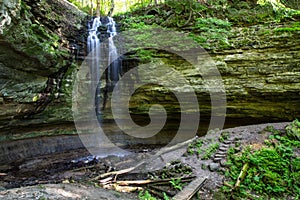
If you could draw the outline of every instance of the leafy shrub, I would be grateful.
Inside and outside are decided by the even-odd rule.
[[[244,164],[249,162],[249,167],[245,178],[239,188],[235,188],[235,190],[231,190],[228,186],[223,186],[223,191],[226,192],[230,191],[229,196],[237,198],[246,198],[255,193],[263,196],[276,197],[283,197],[283,195],[289,195],[300,198],[300,184],[299,180],[300,176],[300,158],[294,156],[294,149],[300,147],[300,143],[295,135],[295,134],[299,134],[300,128],[300,124],[298,120],[296,120],[286,127],[286,134],[274,129],[274,127],[267,127],[266,130],[272,132],[269,138],[271,140],[264,143],[268,144],[257,150],[252,150],[250,145],[244,149],[242,153],[236,155],[234,151],[230,151],[228,158],[228,161],[231,165],[229,170],[225,174],[229,179],[230,184],[234,185]]]

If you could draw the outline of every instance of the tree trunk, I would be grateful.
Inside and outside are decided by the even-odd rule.
[[[92,0],[90,0],[90,15],[93,16],[93,4]]]
[[[100,0],[97,0],[96,12],[96,16],[99,17],[100,17]]]
[[[108,16],[111,16],[114,10],[115,4],[114,5],[114,0],[111,0],[111,7],[108,13]]]

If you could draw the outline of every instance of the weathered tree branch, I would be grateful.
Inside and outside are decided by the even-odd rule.
[[[240,173],[237,179],[237,181],[234,187],[234,189],[238,188],[238,186],[239,188],[242,181],[243,181],[247,173],[247,171],[249,167],[249,163],[248,162],[244,164]]]

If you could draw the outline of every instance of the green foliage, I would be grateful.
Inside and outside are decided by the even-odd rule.
[[[204,143],[205,142],[201,139],[196,139],[198,140],[193,141],[193,143],[189,144],[187,150],[187,154],[190,155],[194,155],[196,153],[198,155],[200,155],[202,152],[202,147]]]
[[[15,46],[16,50],[23,52],[29,56],[36,58],[39,62],[43,63],[47,63],[58,59],[64,57],[62,56],[68,57],[68,52],[60,48],[60,37],[50,29],[46,27],[37,20],[31,12],[31,8],[25,2],[21,1],[20,7],[21,5],[20,17],[25,20],[21,20],[18,26],[13,26],[9,29],[4,29],[4,34],[5,38],[9,41]],[[52,11],[48,6],[49,5],[44,5],[44,7],[41,7],[42,12],[45,12],[45,16],[51,15]]]
[[[88,14],[89,14],[89,13],[91,9],[88,5],[84,4],[81,3],[81,0],[80,1],[78,0],[68,0],[69,2],[73,4],[77,7],[82,11]]]
[[[197,18],[196,21],[195,28],[200,30],[201,31],[206,31],[212,29],[220,29],[230,30],[231,24],[230,22],[226,21],[216,18]],[[221,30],[223,31],[225,30]]]
[[[147,190],[145,191],[140,191],[138,197],[139,195],[139,199],[142,200],[156,200],[155,196],[154,198]]]
[[[157,21],[156,17],[153,15],[144,15],[142,16],[133,16],[124,18],[121,22],[123,29],[134,29],[143,28],[147,28],[147,25],[155,24]]]
[[[140,60],[141,63],[146,63],[150,62],[154,55],[155,55],[155,51],[151,49],[138,49],[136,52],[135,56],[137,56]]]
[[[204,48],[209,49],[218,48],[216,47],[226,48],[230,46],[228,42],[228,36],[230,36],[231,23],[230,22],[215,18],[197,18],[193,30],[194,33],[190,33],[190,37]],[[211,44],[212,42],[214,45],[213,47]]]
[[[165,192],[163,192],[163,199],[166,200],[171,200]]]
[[[187,154],[190,155],[194,155],[195,151],[194,153],[194,149],[193,144],[189,144],[187,150]]]
[[[170,182],[173,188],[176,189],[180,190],[181,191],[183,187],[183,183],[182,183],[180,178],[172,178]]]
[[[290,8],[288,8],[279,0],[258,0],[257,3],[263,6],[268,5],[270,5],[272,8],[275,14],[275,18],[279,21],[285,18],[290,18],[294,16],[295,15],[300,15],[300,11],[299,10],[295,10]]]
[[[275,29],[275,32],[288,32],[292,33],[293,32],[300,31],[300,22],[295,22],[291,27],[287,27],[279,28]]]
[[[170,8],[172,13],[171,16],[169,13],[164,24],[169,27],[171,26],[178,27],[180,27],[187,26],[193,24],[193,20],[197,13],[202,12],[204,12],[207,8],[207,7],[200,3],[194,0],[183,0],[179,1],[175,0],[166,0],[166,5]]]
[[[228,0],[207,0],[207,3],[215,9],[218,10],[226,10],[224,9],[228,8],[229,4],[228,5]]]
[[[213,143],[215,144],[211,144],[205,151],[205,153],[201,158],[202,160],[206,160],[210,159],[213,154],[217,151],[220,145],[219,143]]]
[[[293,140],[300,141],[300,123],[297,118],[296,120],[294,120],[291,124],[286,127],[287,137],[291,140]]]
[[[180,0],[182,1],[174,0],[167,0],[165,1],[166,5],[167,5],[173,9],[176,14],[181,14],[186,11],[203,11],[207,9],[207,7],[202,4],[199,3],[199,2],[192,0]]]
[[[230,134],[229,132],[222,132],[219,138],[220,143],[221,142],[224,142],[225,141],[229,138]]]
[[[136,3],[135,3],[131,6],[130,7],[130,11],[132,11],[132,12],[136,10],[142,9],[149,5],[151,2],[151,0],[144,0],[140,1],[136,1]]]
[[[297,119],[286,128],[287,133],[285,134],[271,126],[267,127],[264,131],[272,132],[272,134],[266,142],[266,145],[257,150],[252,150],[249,145],[242,153],[236,154],[234,150],[229,151],[228,157],[228,161],[230,165],[230,169],[225,174],[229,179],[229,183],[233,185],[237,179],[244,163],[249,163],[249,169],[247,170],[247,174],[240,187],[233,191],[227,186],[223,186],[223,191],[229,196],[234,199],[243,198],[249,198],[251,193],[258,194],[262,196],[275,197],[282,197],[285,195],[300,196],[300,158],[294,156],[294,149],[300,147],[298,138],[293,135],[300,130],[300,124]]]

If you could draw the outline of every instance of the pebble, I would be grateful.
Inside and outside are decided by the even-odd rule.
[[[209,166],[209,170],[212,172],[217,171],[220,167],[219,163],[210,163]]]

